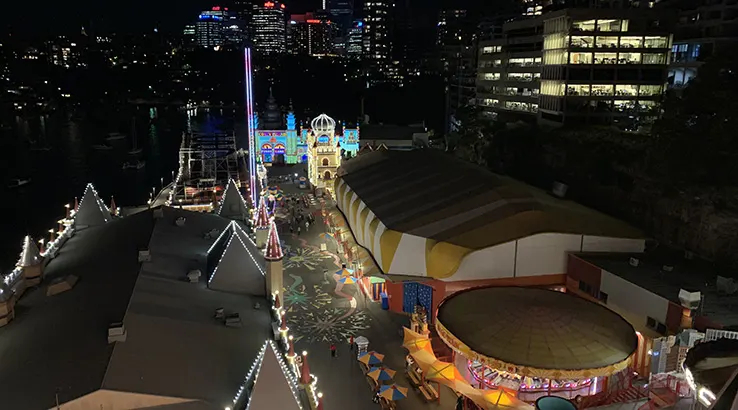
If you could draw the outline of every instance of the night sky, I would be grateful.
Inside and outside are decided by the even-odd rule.
[[[157,24],[163,31],[180,31],[183,25],[193,21],[200,11],[216,5],[226,5],[229,1],[205,0],[115,0],[111,1],[99,0],[74,0],[42,2],[31,2],[23,0],[14,0],[3,4],[5,13],[0,14],[0,22],[4,28],[10,28],[14,32],[46,34],[47,33],[78,31],[82,25],[101,31],[149,31]],[[291,13],[320,7],[320,0],[285,0]]]

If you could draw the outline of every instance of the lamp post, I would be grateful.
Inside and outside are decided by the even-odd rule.
[[[48,230],[48,231],[50,234],[50,242],[53,242],[55,238],[55,231],[52,229]]]
[[[44,253],[44,246],[45,240],[42,238],[38,240],[40,249],[40,253]]]
[[[66,219],[69,219],[70,217],[70,211],[71,205],[69,204],[65,204],[66,212]]]

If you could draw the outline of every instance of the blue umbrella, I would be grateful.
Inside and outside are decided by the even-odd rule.
[[[406,398],[408,389],[404,387],[398,386],[395,384],[390,385],[384,385],[380,387],[379,395],[384,398],[388,400],[395,401]]]

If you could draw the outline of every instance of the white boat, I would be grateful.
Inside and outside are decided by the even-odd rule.
[[[114,147],[104,144],[97,144],[92,146],[92,148],[96,150],[112,150]]]
[[[126,138],[126,134],[125,136],[124,134],[115,132],[116,133],[110,133],[106,139],[109,142],[113,142],[123,140]]]
[[[131,150],[128,151],[128,154],[134,156],[141,154],[142,150],[142,148],[138,148],[137,145],[137,141],[135,127],[135,116],[132,120],[131,134],[132,138],[132,146]]]
[[[7,186],[10,188],[16,188],[30,183],[32,179],[13,179],[9,185]]]
[[[122,167],[123,170],[130,169],[136,169],[136,170],[144,168],[146,165],[145,161],[141,160],[134,162],[125,162]]]

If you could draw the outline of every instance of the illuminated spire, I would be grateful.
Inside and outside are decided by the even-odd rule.
[[[307,352],[303,350],[302,359],[301,372],[300,379],[300,383],[305,385],[309,385],[311,383],[311,379],[309,367],[307,359]]]
[[[281,247],[276,225],[274,221],[272,221],[269,227],[269,231],[267,241],[267,245],[265,253],[265,259],[268,261],[278,261],[282,259],[284,255]]]
[[[74,211],[77,212],[79,207],[78,197],[75,197],[74,200]]]
[[[230,179],[221,199],[220,205],[217,211],[217,214],[223,217],[234,219],[243,220],[248,216],[248,208],[234,180]]]
[[[110,207],[111,213],[113,216],[117,216],[117,207],[114,198],[115,197],[111,195],[111,200]]]
[[[27,267],[36,265],[41,262],[40,251],[35,243],[30,236],[25,236],[23,243],[22,253],[17,266],[23,267]]]
[[[270,224],[270,219],[268,215],[268,211],[266,207],[265,200],[262,198],[259,202],[259,206],[257,210],[256,221],[256,229],[268,229]]]

